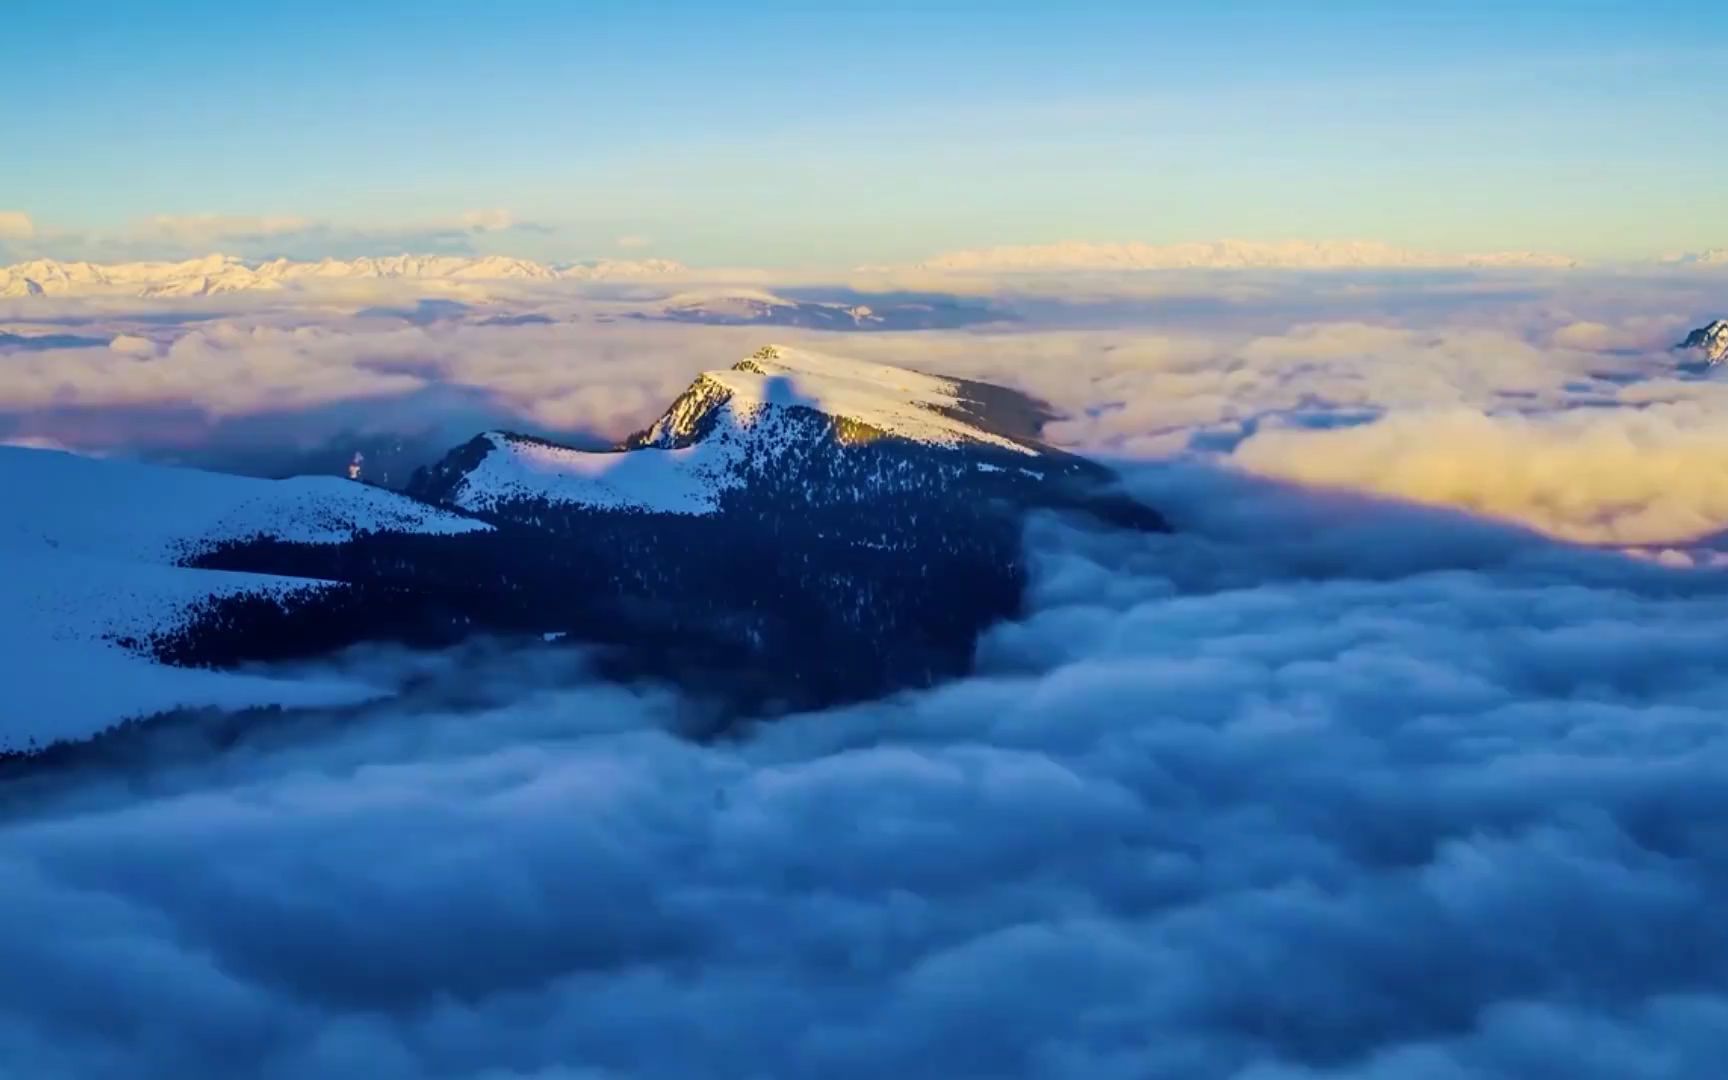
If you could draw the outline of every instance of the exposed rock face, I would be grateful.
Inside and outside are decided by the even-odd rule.
[[[1702,355],[1706,362],[1713,364],[1728,362],[1728,320],[1715,320],[1707,325],[1692,331],[1676,348],[1682,350],[1696,351]]]

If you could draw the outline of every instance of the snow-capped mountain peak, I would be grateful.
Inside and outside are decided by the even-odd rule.
[[[632,445],[668,448],[691,444],[703,437],[718,411],[725,410],[731,425],[745,429],[755,426],[769,409],[804,408],[845,422],[842,437],[890,436],[934,446],[986,445],[1023,454],[1036,454],[1035,450],[992,429],[964,397],[959,382],[905,369],[772,344],[727,369],[704,372],[660,420],[632,441]]]
[[[1696,350],[1702,353],[1707,362],[1713,364],[1728,363],[1728,320],[1719,319],[1692,331],[1676,348],[1686,350]]]
[[[584,451],[519,434],[487,432],[418,476],[409,490],[421,498],[480,513],[498,513],[529,502],[594,509],[706,515],[721,511],[729,494],[765,484],[782,484],[800,470],[826,471],[814,462],[856,446],[912,455],[935,453],[938,458],[982,455],[997,470],[1014,464],[1031,477],[1043,474],[1040,459],[1054,454],[1013,422],[998,423],[982,395],[1024,407],[1018,394],[894,367],[777,345],[764,347],[732,367],[702,372],[656,421],[612,450]],[[823,483],[811,482],[804,496],[821,501]]]

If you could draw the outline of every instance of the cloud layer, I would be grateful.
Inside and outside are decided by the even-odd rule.
[[[1560,548],[1447,515],[1392,509],[1323,514],[1304,495],[1183,468],[1138,478],[1184,526],[1174,537],[1121,536],[1041,524],[1031,539],[1037,582],[1029,615],[989,637],[979,678],[899,700],[784,720],[724,743],[690,743],[676,734],[693,701],[591,684],[554,656],[352,657],[373,679],[393,670],[418,689],[364,719],[260,731],[237,747],[154,761],[142,781],[87,774],[19,782],[0,839],[0,916],[30,933],[0,936],[0,1056],[33,1076],[154,1076],[919,1077],[1638,1078],[1709,1077],[1726,1049],[1728,937],[1721,924],[1728,743],[1718,717],[1728,671],[1719,640],[1724,582]]]
[[[1237,447],[1232,461],[1262,475],[1452,506],[1530,525],[1554,536],[1585,543],[1636,545],[1700,539],[1728,528],[1728,426],[1723,420],[1724,393],[1714,392],[1678,403],[1530,418],[1459,409],[1399,415],[1359,427],[1329,430],[1281,429],[1258,434]]]
[[[702,366],[727,366],[751,347],[741,334],[732,348],[714,343],[698,350],[672,335],[624,335],[574,324],[472,325],[415,325],[393,314],[333,326],[328,323],[237,319],[206,323],[169,335],[121,334],[106,347],[33,351],[10,356],[0,372],[0,416],[11,412],[13,436],[59,437],[93,447],[127,445],[151,430],[150,416],[181,412],[181,443],[194,443],[213,426],[237,418],[305,414],[306,437],[324,437],[348,425],[376,430],[392,424],[410,432],[441,424],[452,410],[471,416],[476,408],[500,421],[571,434],[621,437],[665,406]]]

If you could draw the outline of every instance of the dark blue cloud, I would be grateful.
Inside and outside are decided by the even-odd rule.
[[[95,337],[55,333],[33,334],[18,334],[0,331],[0,352],[13,351],[25,352],[58,349],[106,347],[111,342],[111,337]]]
[[[1142,478],[1185,527],[1167,538],[1037,526],[1030,539],[1038,579],[1030,612],[985,641],[979,676],[926,694],[780,721],[728,742],[698,744],[676,735],[684,704],[668,693],[576,684],[526,658],[350,660],[460,680],[468,706],[458,709],[424,689],[357,721],[279,732],[128,779],[93,773],[16,779],[0,849],[0,1059],[29,1076],[1041,1077],[1454,1078],[1714,1077],[1727,1047],[1728,736],[1719,719],[1728,673],[1719,635],[1728,579],[1570,549],[1449,514],[1319,502],[1270,486],[1169,471]]]

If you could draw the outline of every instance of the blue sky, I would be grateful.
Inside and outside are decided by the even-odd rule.
[[[701,262],[817,264],[916,257],[950,247],[1059,240],[1376,239],[1440,250],[1534,248],[1598,258],[1728,245],[1728,95],[1709,2],[1460,2],[968,3],[497,3],[165,3],[11,4],[0,18],[0,58],[13,90],[0,99],[0,210],[22,210],[36,222],[35,248],[180,245],[137,225],[155,215],[272,215],[329,224],[305,236],[284,228],[253,246],[398,247],[444,228],[433,240],[556,258],[618,253],[617,237],[649,238],[642,251]],[[444,225],[489,208],[546,227],[453,235]]]

